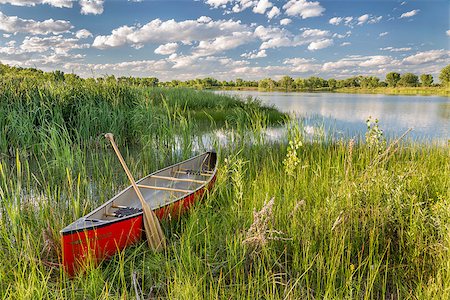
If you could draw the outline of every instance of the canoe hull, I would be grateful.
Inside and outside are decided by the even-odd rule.
[[[145,236],[142,218],[142,212],[139,215],[124,219],[102,226],[69,234],[62,235],[61,240],[63,251],[63,264],[65,269],[69,276],[73,276],[89,266],[96,265],[100,262],[109,258],[121,250],[142,240]],[[160,220],[168,218],[177,218],[188,210],[197,201],[203,196],[206,190],[212,187],[215,181],[215,175],[208,185],[208,186],[189,195],[182,199],[167,206],[154,210],[155,214]]]
[[[133,203],[132,195],[136,196],[134,191],[129,187],[101,206],[68,226],[61,231],[62,259],[64,268],[71,277],[90,267],[96,266],[100,262],[108,258],[127,247],[136,243],[145,238],[145,232],[143,224],[143,214],[137,210],[132,214],[123,216],[109,217],[111,210],[118,211],[117,204],[113,207],[113,203]],[[200,186],[176,199],[157,205],[154,194],[147,194],[147,201],[153,201],[152,208],[158,219],[173,219],[178,217],[189,209],[197,201],[214,185],[216,178],[216,152],[209,152],[198,156],[149,175],[139,181],[149,184],[160,184],[168,178],[181,185],[188,191],[185,185],[205,183]],[[199,172],[176,171],[180,168],[199,161],[205,162],[207,157],[211,159],[207,162],[211,167],[210,176],[205,182],[195,178],[205,176]],[[157,174],[167,175],[182,173],[183,178],[165,177]],[[159,182],[149,182],[155,177]],[[196,177],[192,180],[185,178]],[[171,193],[163,191],[167,195]]]

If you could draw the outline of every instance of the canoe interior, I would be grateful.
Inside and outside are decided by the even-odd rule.
[[[144,198],[153,210],[172,204],[184,198],[198,190],[204,188],[214,176],[216,170],[217,156],[215,152],[206,152],[183,162],[173,165],[144,177],[136,182],[139,185],[148,187],[139,187]],[[141,204],[132,186],[129,186],[100,207],[66,227],[60,233],[67,234],[73,232],[106,225],[113,222],[131,217],[141,213]]]

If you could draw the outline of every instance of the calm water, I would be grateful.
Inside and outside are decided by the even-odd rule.
[[[322,123],[326,129],[333,129],[338,134],[351,137],[363,134],[366,130],[365,120],[370,116],[379,119],[380,126],[388,137],[399,136],[412,126],[413,130],[408,137],[420,140],[429,140],[445,142],[450,138],[450,98],[434,96],[369,95],[355,94],[321,93],[298,93],[243,91],[217,91],[223,93],[237,95],[243,98],[250,96],[258,98],[265,104],[273,105],[284,112],[293,113],[300,117],[306,117],[307,126],[317,126]]]

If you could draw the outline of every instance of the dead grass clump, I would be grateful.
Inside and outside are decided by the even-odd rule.
[[[282,232],[275,230],[269,230],[270,224],[273,219],[273,214],[274,196],[269,201],[265,203],[260,211],[254,210],[253,215],[254,220],[252,224],[246,234],[246,237],[242,243],[245,245],[249,246],[253,253],[258,252],[271,240],[288,240],[280,236],[284,234]]]

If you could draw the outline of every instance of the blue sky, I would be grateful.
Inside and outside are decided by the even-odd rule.
[[[200,78],[209,76],[224,80],[239,78],[249,79],[278,78],[286,74],[295,78],[314,76],[342,78],[357,75],[374,75],[382,78],[390,71],[434,74],[436,82],[439,71],[450,62],[450,2],[441,0],[409,1],[381,0],[377,1],[355,0],[277,0],[164,0],[122,1],[114,0],[0,0],[0,62],[23,67],[36,67],[48,71],[57,69],[67,72],[74,72],[85,77],[102,75],[157,77],[163,80]]]

